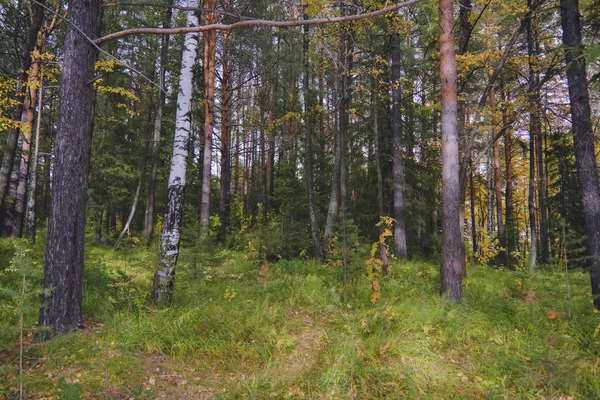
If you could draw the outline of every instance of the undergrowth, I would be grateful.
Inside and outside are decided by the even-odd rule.
[[[86,254],[84,309],[86,327],[81,331],[42,343],[33,343],[38,297],[42,267],[40,249],[17,253],[12,242],[0,241],[0,260],[13,260],[20,255],[30,260],[26,270],[0,266],[2,333],[0,337],[0,398],[16,398],[19,384],[18,329],[19,313],[25,316],[24,389],[27,398],[349,398],[445,398],[566,398],[591,399],[600,397],[600,380],[598,376],[600,319],[592,307],[587,273],[570,270],[570,299],[567,294],[564,272],[559,267],[532,272],[499,270],[477,265],[469,265],[463,305],[450,304],[439,299],[439,267],[431,262],[390,260],[390,275],[381,277],[378,302],[371,304],[372,291],[364,271],[369,249],[356,249],[350,252],[349,275],[345,285],[341,268],[305,260],[286,260],[268,263],[266,276],[258,275],[263,262],[249,252],[213,248],[210,255],[184,253],[177,275],[173,305],[167,309],[150,308],[148,299],[156,258],[149,250],[136,248],[115,252],[107,248],[89,247]],[[19,297],[23,272],[28,275],[25,296]],[[25,300],[30,307],[14,308]]]

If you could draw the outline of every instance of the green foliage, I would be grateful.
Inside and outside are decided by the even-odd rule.
[[[589,275],[580,271],[570,272],[570,303],[563,270],[546,268],[534,271],[500,271],[482,266],[470,265],[463,306],[444,303],[438,297],[439,266],[417,261],[400,263],[392,258],[388,277],[381,277],[380,298],[373,306],[364,267],[369,248],[352,249],[349,253],[349,279],[344,289],[341,269],[312,261],[294,259],[268,263],[268,271],[260,281],[258,261],[251,254],[213,247],[213,259],[198,257],[196,276],[183,256],[172,307],[160,311],[146,306],[156,255],[140,248],[119,252],[92,246],[86,254],[84,306],[86,329],[76,334],[55,338],[45,343],[26,346],[25,392],[47,397],[68,398],[104,397],[108,377],[108,396],[146,398],[248,397],[259,398],[351,398],[356,392],[369,398],[513,398],[554,397],[595,398],[600,394],[600,381],[593,369],[599,354],[596,343],[600,334],[600,319],[590,308]],[[10,355],[0,373],[0,392],[13,397],[17,379],[16,358]],[[15,272],[8,281],[17,290],[21,276]],[[30,292],[42,284],[33,279]],[[2,346],[10,349],[15,336]],[[24,256],[36,259],[35,250]],[[25,327],[34,326],[35,320],[28,320]],[[20,252],[13,256],[17,265]],[[5,272],[0,277],[7,283]]]
[[[0,350],[8,347],[20,334],[19,321],[22,319],[27,330],[23,336],[32,336],[29,328],[37,318],[39,297],[41,293],[40,286],[42,269],[33,259],[30,249],[25,241],[18,241],[14,243],[14,249],[10,249],[8,253],[13,253],[7,269],[0,270]],[[6,250],[6,248],[0,248],[0,259]],[[0,242],[6,244],[6,239]]]

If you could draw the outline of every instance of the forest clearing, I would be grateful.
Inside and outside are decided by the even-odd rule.
[[[347,283],[338,264],[325,265],[311,260],[292,260],[269,263],[268,271],[261,282],[259,262],[250,251],[215,250],[195,255],[205,261],[193,268],[194,251],[184,249],[176,283],[178,288],[171,307],[161,311],[147,305],[156,253],[139,248],[115,252],[107,248],[91,247],[86,257],[86,285],[83,305],[84,329],[43,343],[34,343],[30,330],[35,324],[37,295],[40,287],[41,255],[36,251],[25,253],[29,273],[26,299],[23,377],[26,398],[88,399],[153,398],[185,399],[290,398],[372,399],[377,398],[488,399],[594,399],[600,392],[598,368],[600,323],[590,307],[589,276],[581,271],[570,272],[568,287],[561,268],[509,271],[470,264],[463,305],[442,302],[439,297],[439,266],[430,262],[392,260],[388,277],[381,279],[381,298],[372,305],[369,278],[364,275],[364,260],[370,258],[366,247],[351,251]],[[0,385],[3,398],[15,398],[19,385],[18,318],[3,306]],[[2,285],[19,293],[20,272],[0,275]],[[2,255],[10,253],[10,244],[2,241]],[[16,268],[21,262],[18,255],[15,259]]]
[[[473,398],[600,399],[599,357],[600,333],[600,183],[598,175],[600,116],[600,11],[595,0],[203,0],[161,0],[122,2],[95,0],[0,0],[0,399],[216,398]]]

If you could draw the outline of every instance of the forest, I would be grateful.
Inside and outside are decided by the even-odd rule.
[[[242,398],[321,399],[423,398],[436,399],[600,399],[600,184],[598,173],[600,118],[600,8],[597,0],[135,0],[0,0],[0,399],[227,399]]]

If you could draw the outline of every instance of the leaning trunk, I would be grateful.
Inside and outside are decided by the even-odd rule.
[[[595,141],[592,129],[590,104],[585,66],[585,58],[582,52],[581,42],[580,21],[578,6],[578,0],[560,0],[562,15],[563,40],[565,47],[565,55],[574,139],[576,166],[587,237],[586,247],[590,258],[589,262],[593,299],[595,308],[600,310],[600,192],[594,147]]]
[[[193,66],[197,55],[198,33],[188,33],[185,37],[181,64],[173,149],[168,186],[167,203],[160,246],[159,265],[155,273],[152,294],[152,302],[157,305],[166,305],[170,304],[173,292],[175,269],[178,257],[183,214],[183,199],[186,176],[188,150],[191,128],[191,107]],[[191,11],[187,11],[187,27],[199,26],[197,15]],[[187,7],[198,8],[198,0],[188,0]]]

